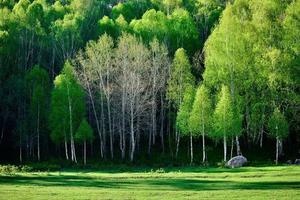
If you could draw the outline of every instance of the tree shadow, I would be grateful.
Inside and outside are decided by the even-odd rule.
[[[155,178],[151,177],[145,178],[109,177],[94,177],[66,175],[59,176],[55,175],[49,176],[0,176],[0,185],[36,186],[40,186],[49,187],[53,186],[60,187],[85,187],[111,189],[136,189],[141,188],[144,190],[155,190],[159,191],[170,190],[174,191],[175,190],[200,191],[207,190],[233,190],[237,189],[256,190],[266,190],[289,189],[300,189],[300,181],[274,181],[252,182],[240,182],[229,180],[210,180],[190,178]]]

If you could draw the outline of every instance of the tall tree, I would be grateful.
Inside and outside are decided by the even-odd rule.
[[[141,118],[145,119],[148,115],[148,111],[151,99],[151,92],[147,89],[151,83],[150,78],[151,71],[150,58],[150,51],[144,46],[142,42],[133,36],[128,34],[123,34],[119,40],[118,48],[116,50],[116,74],[118,82],[117,83],[119,93],[121,96],[120,102],[121,102],[120,108],[121,118],[121,133],[122,139],[119,141],[123,141],[120,145],[122,153],[122,157],[124,157],[125,146],[126,142],[125,137],[126,132],[125,128],[129,126],[130,144],[130,151],[129,156],[131,161],[133,161],[137,143],[137,138],[140,133],[141,125]]]
[[[233,126],[233,120],[234,122],[233,114],[234,116],[233,109],[229,89],[228,87],[223,85],[220,92],[218,97],[218,101],[214,112],[213,127],[214,128],[213,137],[217,138],[218,139],[223,138],[224,150],[224,162],[228,161],[227,160],[227,141],[229,136],[230,136]]]
[[[202,154],[203,152],[202,160],[203,164],[207,159],[207,156],[205,146],[205,134],[208,134],[211,130],[211,117],[213,112],[212,107],[212,103],[209,90],[202,83],[197,90],[195,98],[190,116],[189,121],[189,123],[190,131],[196,135],[201,134],[202,134]]]
[[[151,148],[151,143],[155,145],[155,138],[157,135],[157,124],[160,124],[160,136],[162,149],[164,152],[164,134],[165,106],[164,102],[166,89],[166,85],[169,72],[169,62],[168,53],[167,49],[165,45],[159,43],[159,41],[155,38],[150,44],[150,51],[151,73],[150,71],[151,91],[152,102],[151,109],[151,123],[150,121],[151,127],[149,137],[148,155],[150,154]],[[157,112],[159,103],[161,108],[160,113],[160,123],[158,122],[157,117]]]
[[[75,136],[75,140],[83,143],[83,147],[84,165],[86,165],[86,145],[87,141],[92,141],[94,139],[93,130],[89,124],[86,120],[87,119],[83,119],[80,124],[76,132]]]
[[[182,102],[179,108],[176,119],[176,125],[180,131],[181,134],[184,135],[189,135],[190,137],[190,164],[194,163],[193,162],[193,137],[192,133],[193,133],[190,128],[189,120],[193,105],[195,94],[195,90],[193,85],[189,85],[186,89],[184,93],[184,97]]]
[[[52,133],[51,134],[52,139],[56,142],[60,142],[65,141],[65,148],[66,158],[68,159],[67,144],[70,140],[71,160],[77,163],[75,147],[74,139],[74,135],[85,113],[85,109],[84,94],[83,90],[80,85],[76,81],[74,74],[74,70],[71,64],[67,60],[61,73],[61,74],[56,77],[54,83],[55,86],[52,93],[51,103],[51,107],[50,120]]]
[[[171,68],[170,73],[171,71],[170,76],[168,81],[167,92],[167,98],[172,104],[175,109],[175,113],[178,110],[183,100],[184,94],[186,89],[190,86],[195,84],[195,79],[191,72],[191,66],[187,55],[186,54],[185,49],[181,48],[176,51]],[[177,157],[179,145],[180,137],[180,133],[179,135],[176,129],[176,157]]]
[[[47,127],[46,126],[48,107],[47,107],[49,100],[50,92],[49,94],[50,88],[50,84],[49,77],[47,71],[42,68],[38,66],[34,66],[26,75],[26,79],[27,87],[29,95],[30,107],[30,118],[31,127],[34,127],[33,132],[37,133],[36,134],[37,140],[37,156],[39,161],[40,159],[40,140],[41,132],[45,132]],[[42,129],[43,131],[40,130]]]
[[[279,150],[279,146],[283,145],[282,144],[282,139],[286,138],[287,137],[289,132],[288,129],[288,123],[286,120],[284,115],[280,112],[278,108],[275,108],[274,111],[271,116],[268,123],[269,132],[271,137],[276,138],[276,157],[275,161],[277,165],[278,164]]]

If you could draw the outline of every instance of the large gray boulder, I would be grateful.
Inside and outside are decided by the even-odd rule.
[[[243,156],[238,156],[231,158],[226,164],[226,166],[231,168],[242,167],[246,162],[247,164],[247,159]]]

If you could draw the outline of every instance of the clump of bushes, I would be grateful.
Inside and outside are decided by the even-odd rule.
[[[33,170],[33,168],[29,166],[25,165],[20,166],[10,165],[0,165],[0,173],[8,175],[12,175],[19,172],[29,172]]]
[[[155,169],[151,169],[150,173],[166,173],[164,169],[162,168],[161,168],[154,170]]]

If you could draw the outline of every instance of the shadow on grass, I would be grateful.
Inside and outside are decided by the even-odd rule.
[[[141,189],[146,190],[189,190],[193,191],[210,190],[226,190],[243,189],[252,190],[256,189],[265,190],[290,189],[300,189],[300,181],[283,181],[277,182],[273,181],[263,182],[238,182],[227,180],[213,180],[197,179],[175,178],[118,178],[114,177],[106,178],[99,178],[76,176],[68,176],[70,175],[58,176],[53,175],[49,176],[35,177],[19,176],[0,176],[0,185],[33,186],[41,186],[48,187],[52,186],[57,187],[88,187],[108,189],[133,189],[137,190]]]

